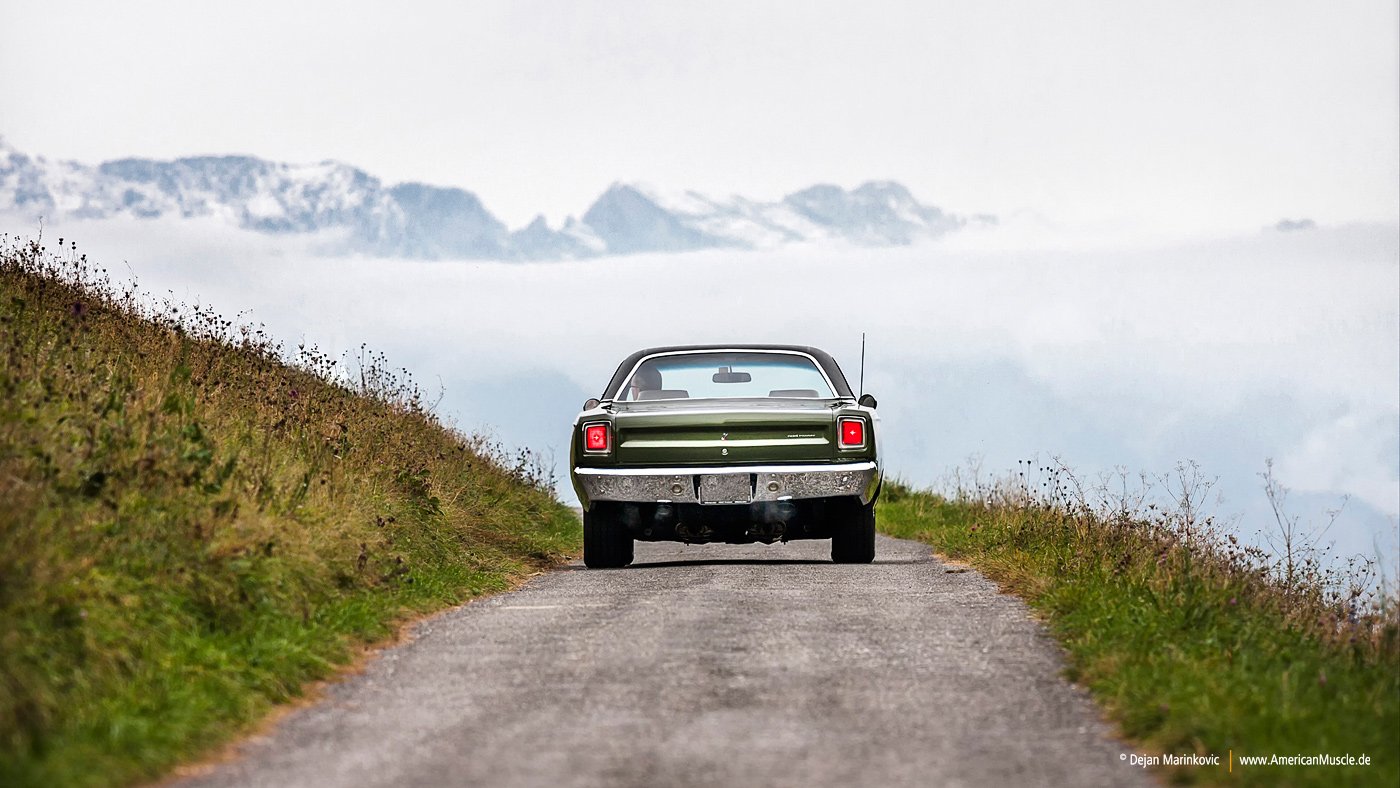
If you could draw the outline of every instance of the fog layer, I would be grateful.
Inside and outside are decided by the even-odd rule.
[[[145,290],[208,303],[229,315],[243,311],[292,345],[304,340],[339,354],[367,342],[413,373],[443,415],[467,429],[489,428],[507,442],[555,452],[564,475],[571,418],[586,397],[598,394],[622,356],[650,345],[723,342],[779,342],[817,345],[834,354],[854,384],[859,375],[860,336],[868,335],[864,389],[879,398],[890,470],[919,485],[930,484],[974,456],[988,472],[1010,469],[1017,460],[1058,456],[1087,476],[1116,467],[1162,473],[1178,461],[1195,460],[1220,481],[1219,514],[1240,515],[1243,534],[1269,525],[1257,475],[1270,457],[1305,520],[1325,520],[1322,510],[1350,495],[1342,520],[1326,538],[1344,552],[1366,552],[1390,540],[1400,499],[1400,256],[1396,227],[1363,225],[1255,235],[1160,248],[1011,250],[994,236],[899,249],[799,248],[773,252],[713,251],[554,263],[470,263],[318,257],[309,247],[200,223],[90,222],[71,228],[85,250],[119,277],[136,276]]]

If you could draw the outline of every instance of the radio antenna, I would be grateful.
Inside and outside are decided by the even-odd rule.
[[[862,339],[860,363],[860,378],[859,380],[860,396],[863,396],[863,380],[865,356],[865,332],[862,332]]]

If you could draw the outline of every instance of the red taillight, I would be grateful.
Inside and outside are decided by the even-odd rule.
[[[609,448],[609,432],[607,424],[594,424],[585,427],[585,446],[588,451],[607,451]]]
[[[860,419],[841,419],[840,424],[840,444],[844,447],[856,447],[864,445],[864,421]]]

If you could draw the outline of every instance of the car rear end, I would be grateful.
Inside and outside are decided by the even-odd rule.
[[[852,523],[871,532],[857,539],[860,549],[843,551],[834,543],[833,558],[867,561],[873,553],[873,504],[882,482],[878,451],[879,426],[875,408],[855,402],[839,372],[822,371],[810,354],[800,361],[823,373],[821,379],[802,380],[796,371],[781,368],[791,351],[775,351],[771,359],[747,349],[724,356],[706,348],[699,361],[667,359],[672,366],[654,361],[668,381],[689,382],[689,388],[654,389],[665,393],[653,398],[634,388],[630,397],[621,383],[610,390],[614,397],[594,404],[576,419],[571,450],[571,476],[587,519],[614,533],[616,542],[629,542],[599,565],[622,565],[631,561],[631,540],[746,543],[831,538],[839,542]],[[718,367],[713,380],[742,382],[777,396],[715,396],[741,387],[706,386],[703,379],[682,374],[681,364],[702,362]],[[768,388],[793,379],[805,385],[798,389]],[[709,396],[689,397],[697,388]]]

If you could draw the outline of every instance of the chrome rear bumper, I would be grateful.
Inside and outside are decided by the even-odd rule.
[[[879,489],[880,469],[875,461],[826,465],[789,465],[694,468],[573,468],[573,476],[580,495],[588,501],[615,501],[657,503],[699,503],[714,504],[777,501],[843,496],[859,496],[863,503],[869,503]]]

